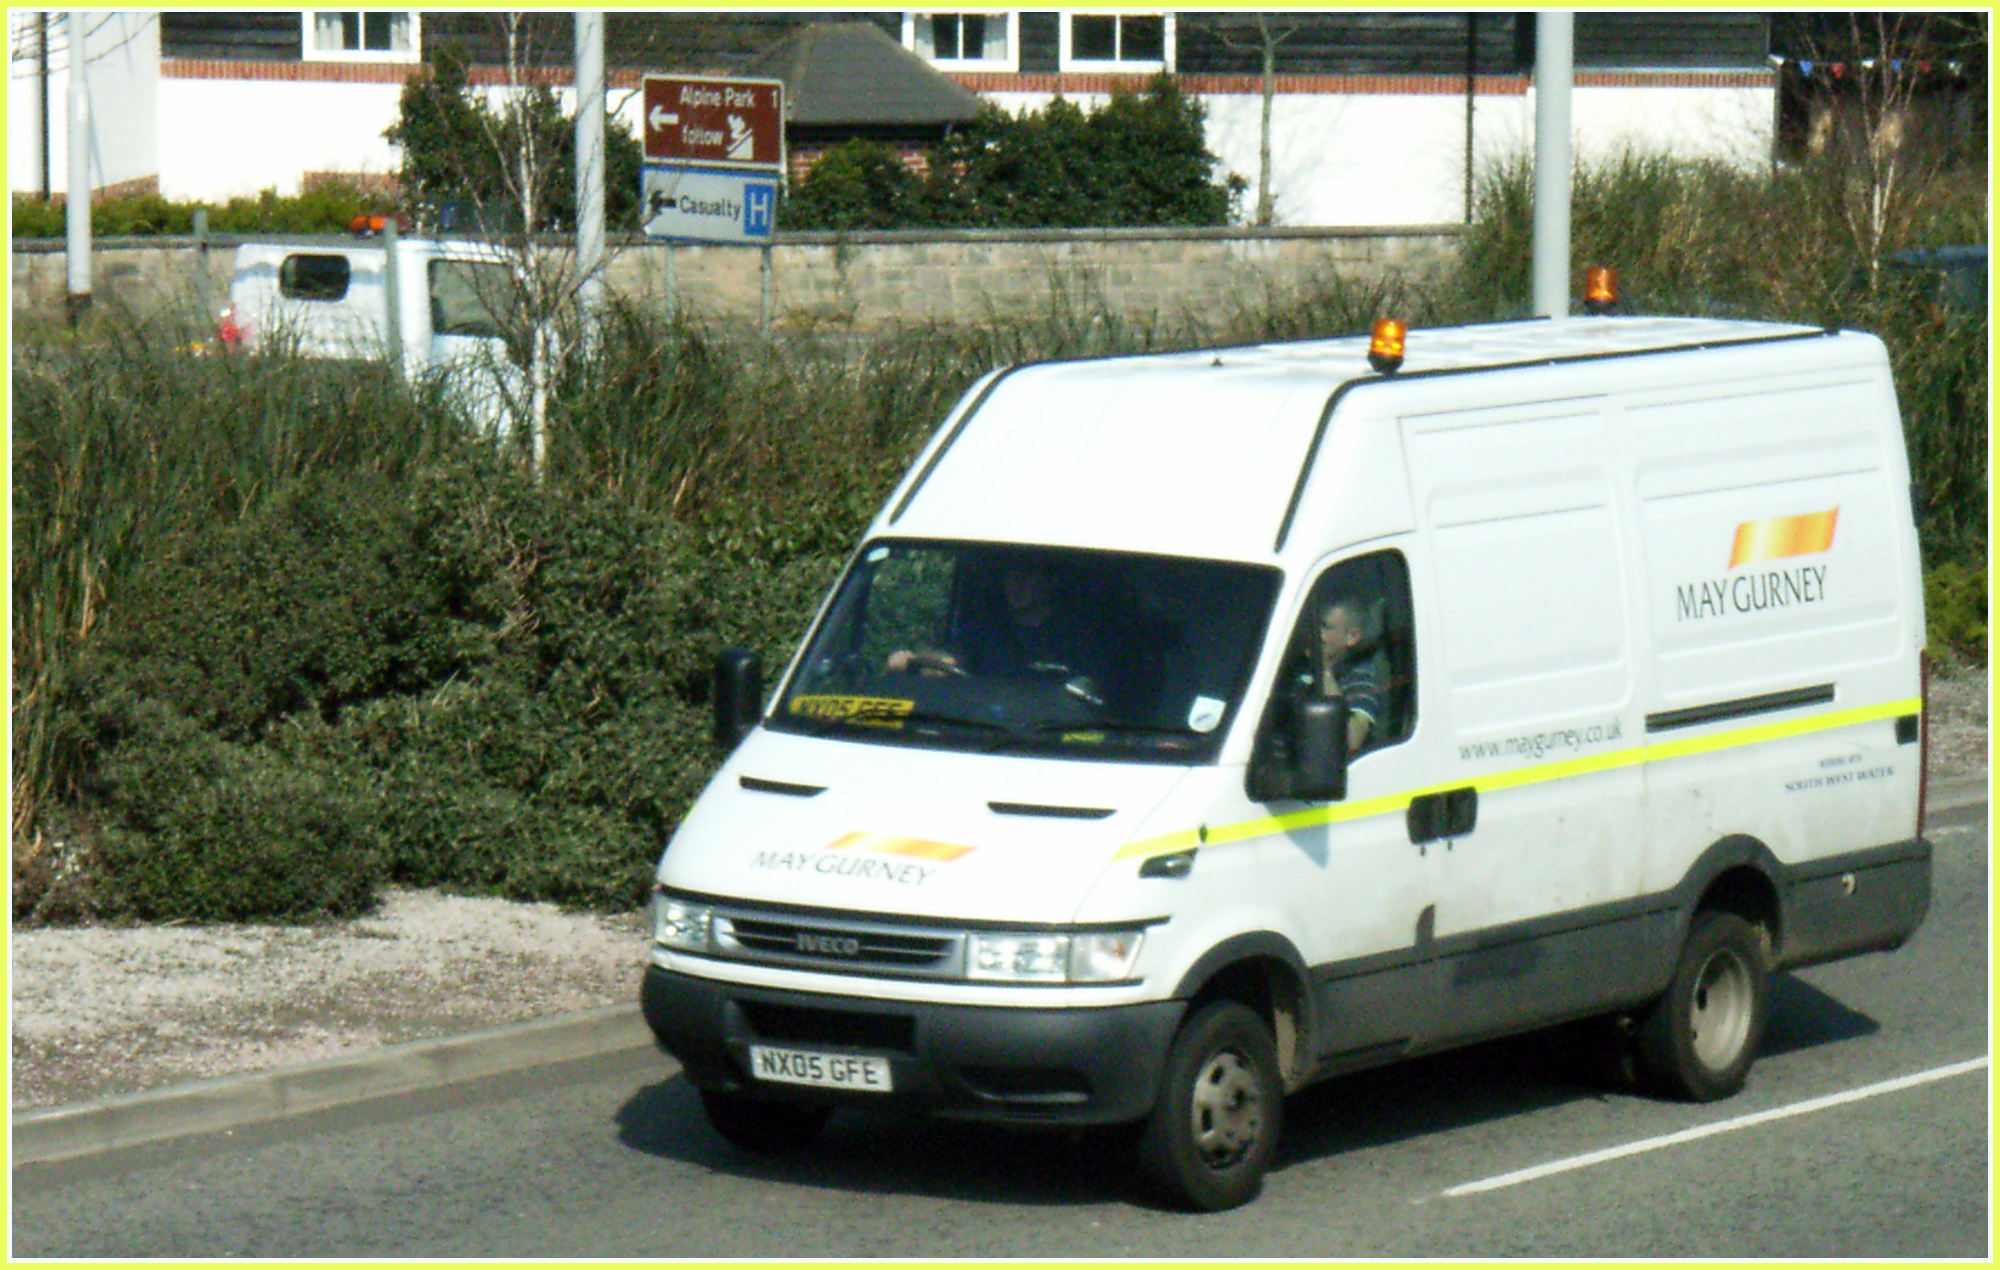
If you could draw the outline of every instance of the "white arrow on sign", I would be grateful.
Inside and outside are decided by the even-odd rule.
[[[678,114],[668,113],[661,107],[655,106],[648,117],[649,127],[654,131],[661,131],[679,122]]]

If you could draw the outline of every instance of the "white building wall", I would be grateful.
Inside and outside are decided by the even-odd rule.
[[[399,119],[402,84],[328,81],[272,81],[168,78],[161,82],[159,97],[162,136],[162,193],[170,199],[222,201],[273,189],[281,196],[297,195],[308,171],[389,176],[401,167],[401,151],[383,136]],[[217,145],[216,120],[228,120],[226,145]],[[560,108],[568,112],[574,99],[571,89],[558,92]],[[487,103],[497,108],[505,90],[488,90]],[[639,108],[634,104],[627,113],[636,121]],[[625,94],[611,94],[615,103]]]
[[[306,172],[393,173],[401,157],[382,135],[399,117],[400,83],[167,78],[158,76],[158,30],[153,13],[92,13],[92,76],[102,185],[157,174],[166,198],[220,201],[270,190],[296,195]],[[1461,95],[1404,94],[1278,95],[1273,108],[1273,178],[1277,224],[1348,226],[1461,222],[1465,217],[1465,101]],[[1582,87],[1573,91],[1578,162],[1606,157],[1622,150],[1712,158],[1749,168],[1770,161],[1775,103],[1773,89]],[[1208,142],[1222,169],[1245,178],[1244,215],[1255,213],[1261,97],[1246,93],[1206,95]],[[1524,95],[1486,94],[1474,103],[1475,171],[1533,147],[1533,90]],[[40,182],[36,76],[17,59],[10,84],[9,163],[13,190],[35,191]],[[64,182],[64,80],[52,84],[52,157],[58,191]],[[1050,93],[989,93],[988,98],[1009,112],[1044,108]],[[12,12],[9,23],[16,52],[32,48],[32,14]],[[637,93],[612,91],[609,104],[635,129],[640,105]],[[1069,98],[1086,109],[1103,104],[1103,95],[1077,94]]]
[[[381,135],[398,119],[401,84],[188,79],[172,78],[162,81],[159,94],[162,193],[169,199],[220,201],[273,189],[281,196],[297,195],[305,172],[392,173],[400,164],[399,152]]]
[[[158,94],[160,51],[157,12],[84,10],[86,81],[90,102],[90,181],[95,189],[155,176],[159,170],[159,131],[153,106]],[[8,10],[10,52],[7,138],[10,191],[38,194],[42,192],[42,93],[35,11]],[[68,193],[68,102],[71,37],[67,11],[49,11],[50,71],[47,88],[50,193]]]
[[[1462,95],[1410,94],[1277,95],[1272,111],[1272,185],[1276,194],[1275,223],[1282,225],[1353,226],[1452,223],[1465,221],[1466,113]],[[1714,159],[1748,168],[1769,162],[1773,138],[1775,89],[1606,87],[1573,89],[1572,112],[1577,162],[1611,158],[1622,150]],[[1242,206],[1246,219],[1255,214],[1262,99],[1253,94],[1204,94],[1207,142],[1223,174],[1235,172],[1248,183]],[[1534,93],[1485,95],[1475,98],[1472,160],[1477,174],[1501,160],[1533,150]],[[990,93],[985,95],[1008,113],[1042,109],[1053,97],[1048,93]],[[1104,104],[1104,95],[1074,94],[1067,98],[1085,110]]]
[[[1573,90],[1572,113],[1578,158],[1601,159],[1627,149],[1640,153],[1665,153],[1684,158],[1709,158],[1750,170],[1771,163],[1775,140],[1776,88],[1702,88],[1580,87]]]

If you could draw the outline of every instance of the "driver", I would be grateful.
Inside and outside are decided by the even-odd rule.
[[[1096,682],[1108,657],[1097,627],[1063,603],[1054,572],[1046,561],[1030,557],[1015,557],[1002,566],[1000,591],[1003,601],[993,619],[972,631],[979,644],[965,656],[939,649],[898,650],[888,657],[888,670],[933,675],[974,673],[1001,678],[1052,677],[1062,679],[1074,694],[1102,705]]]

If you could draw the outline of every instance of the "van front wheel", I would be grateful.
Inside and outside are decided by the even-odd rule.
[[[721,1137],[738,1148],[755,1153],[775,1153],[799,1150],[811,1144],[818,1136],[831,1114],[828,1108],[753,1099],[724,1091],[702,1090],[701,1095],[704,1110],[712,1126]]]
[[[1261,1018],[1242,1004],[1222,1000],[1199,1009],[1181,1028],[1167,1058],[1158,1102],[1141,1130],[1138,1146],[1140,1168],[1170,1200],[1204,1212],[1236,1208],[1256,1195],[1275,1151],[1281,1129],[1283,1090],[1271,1034]]]
[[[1637,1036],[1639,1057],[1647,1075],[1665,1094],[1704,1103],[1730,1096],[1741,1090],[1763,1037],[1768,1005],[1768,973],[1763,943],[1755,927],[1735,914],[1711,911],[1696,915],[1669,989],[1641,1022]]]

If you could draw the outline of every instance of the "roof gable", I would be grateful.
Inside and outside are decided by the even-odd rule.
[[[980,99],[905,49],[871,23],[811,23],[745,65],[740,73],[747,78],[777,79],[785,84],[788,121],[806,126],[941,125],[970,121],[982,107]]]

